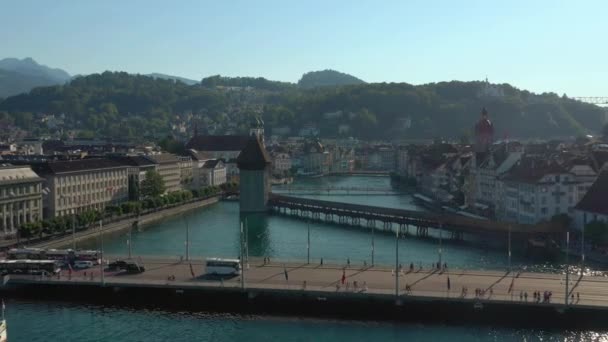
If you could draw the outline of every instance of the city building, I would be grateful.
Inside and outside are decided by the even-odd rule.
[[[142,182],[145,178],[146,172],[151,170],[155,171],[157,166],[155,162],[143,156],[112,156],[111,159],[116,161],[123,165],[127,166],[128,174],[128,186],[129,200],[137,200],[141,199],[140,191]]]
[[[600,221],[608,223],[608,171],[604,171],[599,176],[586,193],[580,202],[576,206],[574,212],[574,218],[573,223],[576,228],[583,229],[585,225],[593,221]]]
[[[0,166],[0,224],[2,225],[0,235],[6,236],[10,236],[15,234],[20,226],[27,223],[36,222],[43,218],[42,206],[42,185],[43,179],[33,172],[29,166],[15,166],[4,164]]]
[[[182,173],[180,165],[180,161],[175,155],[168,153],[160,153],[162,154],[150,155],[148,157],[157,164],[157,171],[162,178],[166,189],[165,192],[167,193],[182,190],[181,182],[182,178]]]
[[[33,170],[44,179],[43,186],[44,190],[43,195],[43,217],[48,218],[76,214],[89,210],[103,211],[107,205],[120,203],[128,200],[128,167],[114,160],[102,158],[93,158],[69,161],[49,162],[31,165]]]
[[[182,189],[193,189],[193,161],[190,155],[185,156],[175,156],[179,160],[180,176],[180,182]]]
[[[533,157],[524,157],[507,173],[503,176],[499,194],[504,200],[504,208],[499,219],[526,224],[533,224],[543,221],[549,221],[554,215],[567,214],[575,207],[576,189],[577,183],[575,175],[571,173],[553,160],[541,159]]]
[[[251,137],[247,145],[239,155],[237,159],[237,163],[240,175],[240,193],[239,197],[240,205],[240,211],[244,213],[267,212],[267,206],[268,198],[270,191],[270,181],[271,159],[264,147],[257,137]]]
[[[190,139],[186,146],[189,149],[195,150],[205,160],[210,159],[222,159],[226,167],[227,177],[228,181],[236,181],[239,177],[239,171],[237,166],[236,159],[239,154],[244,148],[249,140],[249,136],[245,135],[222,135],[210,136],[212,135],[202,136],[196,135]]]
[[[332,160],[330,164],[330,172],[335,173],[346,173],[354,171],[355,161],[355,156],[353,148],[334,147],[330,154]]]
[[[204,186],[218,186],[222,184],[226,183],[227,179],[226,168],[224,164],[221,160],[217,159],[212,159],[204,162],[204,164],[198,170],[198,183],[201,187]]]
[[[302,162],[302,174],[305,175],[311,175],[309,176],[326,174],[328,171],[328,167],[326,158],[325,153],[325,149],[321,142],[317,140],[313,141],[310,141],[305,144],[303,149]]]
[[[292,167],[292,159],[289,153],[283,152],[277,152],[272,154],[273,160],[272,166],[273,174],[279,176],[283,176],[287,175],[290,171]]]
[[[472,169],[471,172],[476,182],[475,187],[475,202],[488,207],[493,211],[501,205],[497,203],[503,199],[499,195],[499,177],[509,171],[521,158],[523,152],[511,152],[510,154],[504,145],[498,146],[494,149],[484,154],[486,156],[481,160],[477,160],[478,164],[476,168]],[[477,153],[478,158],[483,153]]]

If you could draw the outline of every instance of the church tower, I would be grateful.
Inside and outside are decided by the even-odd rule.
[[[263,147],[264,145],[265,147],[264,134],[264,122],[261,118],[256,116],[252,122],[251,125],[250,132],[250,136],[256,136],[260,141]]]
[[[488,152],[493,142],[494,136],[494,128],[492,122],[489,120],[488,113],[485,107],[482,110],[480,120],[476,124],[474,129],[475,137],[475,141],[474,152]]]

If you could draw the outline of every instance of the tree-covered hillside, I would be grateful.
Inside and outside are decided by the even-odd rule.
[[[298,82],[298,86],[305,88],[310,88],[332,86],[351,85],[364,84],[365,82],[351,75],[333,70],[328,69],[326,70],[309,72],[304,74]]]
[[[431,138],[458,138],[469,134],[483,106],[487,108],[496,127],[497,137],[539,137],[543,138],[571,136],[598,131],[602,125],[603,112],[601,108],[552,94],[538,95],[506,85],[491,85],[485,82],[445,82],[415,86],[404,83],[380,83],[319,87],[306,90],[289,83],[271,81],[261,78],[229,78],[217,76],[204,79],[201,84],[194,85],[119,72],[107,72],[77,78],[65,85],[36,88],[29,93],[10,97],[0,103],[0,119],[11,120],[22,127],[37,132],[48,130],[34,119],[43,114],[65,115],[65,128],[82,130],[109,137],[140,139],[146,136],[165,136],[173,131],[185,134],[183,127],[191,127],[194,119],[198,121],[200,131],[217,134],[245,132],[252,116],[263,115],[268,132],[285,132],[285,127],[295,134],[305,125],[316,125],[324,137],[349,136],[376,139]]]

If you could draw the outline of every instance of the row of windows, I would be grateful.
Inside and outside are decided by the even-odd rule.
[[[38,200],[33,200],[29,201],[20,201],[6,204],[1,207],[0,208],[0,217],[4,211],[10,212],[12,210],[20,210],[25,209],[38,208],[39,206]]]
[[[61,194],[67,194],[75,192],[87,191],[102,190],[106,190],[109,188],[127,186],[127,179],[121,179],[119,180],[115,180],[101,181],[93,183],[82,184],[72,185],[66,185],[58,187],[58,192],[61,196]]]
[[[73,184],[85,182],[89,182],[95,180],[105,180],[111,178],[122,178],[126,177],[126,170],[119,170],[115,171],[105,171],[101,172],[87,173],[79,175],[57,177],[57,181],[59,185],[69,184]]]
[[[123,196],[127,192],[123,189],[111,195],[105,192],[101,192],[89,193],[84,195],[78,196],[73,196],[61,197],[58,202],[60,206],[69,206],[73,204],[78,205],[90,204],[90,202],[97,202],[107,200],[108,198],[112,198],[118,195],[119,197]]]
[[[26,195],[41,191],[41,184],[26,184],[22,185],[15,185],[8,187],[2,187],[0,194],[3,198],[6,197],[14,197],[20,195]]]

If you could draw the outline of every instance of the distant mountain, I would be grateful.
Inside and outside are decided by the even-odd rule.
[[[72,77],[65,71],[58,68],[51,68],[47,66],[39,64],[33,59],[28,57],[20,60],[16,58],[7,58],[0,60],[0,69],[17,72],[23,74],[34,76],[45,77],[56,82],[61,83],[68,81]]]
[[[70,80],[71,76],[64,70],[56,68],[51,68],[47,66],[39,64],[31,58],[18,59],[16,58],[5,58],[0,61],[0,97],[6,97],[26,92],[28,92],[35,87],[62,84]]]
[[[358,78],[351,75],[333,70],[328,69],[321,71],[314,71],[306,73],[301,78],[298,82],[298,86],[305,88],[311,88],[327,86],[352,85],[363,84],[367,83]]]
[[[172,80],[179,81],[188,85],[193,85],[199,83],[199,81],[194,80],[181,77],[177,76],[175,76],[159,73],[153,73],[145,75],[148,76],[159,79]]]

